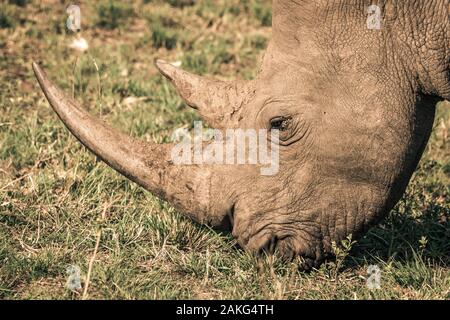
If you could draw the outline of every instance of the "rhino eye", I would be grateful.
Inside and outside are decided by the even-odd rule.
[[[292,120],[290,117],[276,117],[270,120],[270,124],[271,130],[275,130],[284,131],[288,130],[289,127]]]

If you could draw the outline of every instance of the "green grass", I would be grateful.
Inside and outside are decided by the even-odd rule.
[[[99,3],[97,10],[98,17],[97,26],[108,29],[115,29],[120,27],[124,27],[127,25],[123,25],[133,16],[134,11],[132,7],[126,2],[122,2],[110,0],[104,0]]]
[[[0,5],[0,29],[5,28],[13,28],[15,25],[15,20],[16,16],[15,11],[13,6],[9,6],[3,3],[1,4]]]
[[[65,8],[46,1],[30,1],[19,11],[14,4],[2,4],[0,21],[0,299],[81,299],[81,292],[72,292],[65,288],[68,275],[65,271],[69,265],[78,265],[84,278],[94,249],[97,231],[102,228],[102,236],[90,283],[89,298],[128,299],[198,298],[203,299],[233,298],[244,299],[274,298],[305,299],[450,299],[449,241],[450,187],[450,104],[440,105],[431,141],[405,196],[384,221],[356,243],[349,241],[336,248],[337,260],[328,262],[310,273],[298,273],[295,263],[287,264],[270,257],[256,257],[239,250],[230,236],[193,223],[176,212],[168,205],[116,173],[94,157],[69,134],[43,97],[32,74],[31,59],[41,61],[53,79],[68,92],[72,91],[73,78],[76,98],[109,123],[134,136],[157,142],[167,141],[174,129],[191,124],[198,117],[184,106],[172,87],[156,72],[152,62],[157,57],[172,61],[181,61],[185,69],[225,79],[254,77],[270,34],[270,1],[205,0],[164,2],[155,0],[123,5],[116,0],[82,5],[82,35],[90,43],[89,53],[79,56],[75,75],[72,70],[78,55],[66,46],[75,36],[64,29]],[[371,291],[366,286],[367,268],[375,264],[382,269],[382,290]],[[103,205],[113,201],[104,221],[100,220]],[[93,56],[100,69],[101,94],[98,93],[98,75],[93,63]],[[154,30],[166,30],[156,36]],[[170,40],[176,33],[176,41]]]

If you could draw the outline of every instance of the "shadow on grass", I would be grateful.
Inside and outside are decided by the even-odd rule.
[[[347,261],[347,267],[354,267],[382,261],[393,261],[412,262],[416,260],[418,256],[429,264],[438,265],[445,267],[450,267],[450,225],[448,219],[448,208],[437,204],[433,204],[426,208],[419,217],[402,213],[396,209],[382,222],[377,226],[371,229],[366,236],[359,240],[352,250]]]

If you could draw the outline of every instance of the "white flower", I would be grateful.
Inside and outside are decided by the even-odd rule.
[[[129,74],[129,72],[127,68],[125,68],[121,71],[120,75],[123,77],[127,77]]]
[[[88,50],[89,46],[86,40],[82,37],[79,37],[75,39],[68,45],[69,47],[69,48],[73,49],[82,53],[83,52],[87,50]]]

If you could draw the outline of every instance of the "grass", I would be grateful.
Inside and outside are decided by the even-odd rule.
[[[13,28],[15,24],[13,19],[14,15],[14,8],[3,3],[1,4],[0,5],[0,29],[9,28]]]
[[[256,257],[239,250],[230,236],[190,222],[166,204],[113,171],[88,152],[67,131],[51,110],[39,89],[31,71],[31,59],[41,61],[53,79],[69,93],[72,89],[72,79],[75,79],[74,94],[78,100],[89,106],[90,111],[123,131],[150,141],[166,142],[174,129],[191,124],[198,116],[186,108],[170,86],[156,71],[152,64],[156,56],[171,61],[181,61],[186,69],[224,79],[254,77],[270,34],[270,1],[200,0],[196,1],[143,1],[124,6],[117,1],[86,2],[82,7],[82,35],[90,44],[89,52],[79,56],[75,77],[72,70],[78,55],[66,46],[75,36],[64,28],[65,8],[48,1],[26,1],[21,8],[9,2],[1,5],[0,30],[0,299],[81,299],[81,291],[71,291],[66,288],[69,266],[80,266],[83,286],[99,229],[102,234],[90,280],[88,298],[129,299],[235,298],[240,299],[450,299],[450,271],[449,267],[450,237],[449,217],[450,211],[450,107],[448,103],[439,106],[433,135],[418,169],[404,197],[384,221],[356,243],[350,239],[335,246],[336,259],[309,273],[298,272],[295,263],[285,264],[272,257]],[[382,272],[381,290],[369,290],[366,285],[369,265],[378,265]],[[98,94],[98,75],[91,57],[98,63],[102,92]],[[100,219],[105,204],[110,204],[105,220]]]
[[[132,7],[128,4],[126,2],[122,2],[110,0],[104,0],[99,3],[97,10],[98,19],[97,24],[100,27],[108,29],[115,29],[121,26],[126,24],[126,20],[132,18],[134,12]]]

